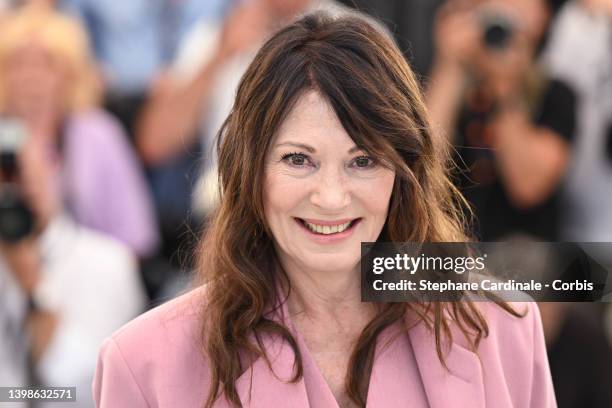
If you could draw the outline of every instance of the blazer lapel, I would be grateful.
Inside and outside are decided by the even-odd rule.
[[[271,368],[263,358],[258,358],[249,369],[247,369],[237,381],[236,386],[243,407],[290,407],[300,408],[309,406],[308,398],[303,378],[294,383],[290,382],[294,372],[294,354],[290,346],[281,340],[264,339],[264,343],[271,362]]]
[[[383,330],[377,341],[374,362],[372,369],[367,398],[367,406],[372,408],[402,406],[421,406],[413,394],[415,389],[414,384],[415,378],[406,369],[407,364],[414,364],[407,360],[412,357],[404,351],[410,348],[408,338],[405,334],[405,328],[400,324],[396,324]]]
[[[446,363],[448,370],[441,363],[436,351],[434,336],[424,323],[420,323],[409,330],[409,337],[415,356],[425,391],[431,408],[460,407],[468,407],[472,408],[485,407],[485,396],[482,369],[477,355],[453,341],[450,350],[446,355]]]
[[[303,376],[295,383],[290,382],[294,375],[294,368],[295,355],[290,345],[282,339],[264,334],[261,339],[270,361],[269,367],[264,358],[259,357],[237,380],[236,387],[243,407],[261,408],[277,407],[298,408],[309,407],[309,401]],[[286,301],[265,312],[268,318],[282,324],[292,332],[293,327],[290,321]]]

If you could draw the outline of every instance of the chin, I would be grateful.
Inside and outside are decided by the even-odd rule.
[[[360,254],[337,253],[333,253],[317,253],[312,255],[308,261],[303,262],[308,271],[309,270],[334,273],[355,269],[359,264],[360,258]]]

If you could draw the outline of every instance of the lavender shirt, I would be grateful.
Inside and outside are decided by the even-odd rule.
[[[125,243],[139,256],[146,256],[152,254],[159,244],[159,236],[152,201],[141,166],[121,127],[113,117],[101,110],[95,109],[76,114],[67,122],[64,135],[64,160],[62,180],[64,191],[64,196],[68,209],[79,223],[112,236]]]

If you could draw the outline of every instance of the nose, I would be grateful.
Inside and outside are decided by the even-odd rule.
[[[320,171],[313,189],[310,196],[310,200],[313,205],[319,208],[323,211],[332,212],[337,212],[346,208],[351,203],[351,196],[349,187],[345,176],[341,170],[335,169],[330,169],[326,171]]]

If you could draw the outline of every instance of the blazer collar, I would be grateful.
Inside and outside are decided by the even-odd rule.
[[[485,396],[482,367],[476,354],[454,342],[448,347],[445,361],[448,369],[443,366],[438,357],[432,332],[423,322],[412,326],[408,333],[424,389],[430,408],[445,408],[451,406],[467,406],[475,408],[485,407]],[[289,344],[278,338],[268,337],[262,339],[271,363],[269,367],[264,358],[259,358],[238,378],[236,386],[243,407],[310,407],[303,377],[294,383],[290,382],[294,372],[294,354]],[[395,401],[410,401],[411,397],[405,388],[399,387],[395,390],[388,390],[385,379],[387,374],[380,367],[392,367],[398,363],[391,343],[389,352],[380,352],[393,334],[393,330],[385,330],[378,339],[375,366],[381,375],[371,377],[367,406],[374,408],[389,406],[389,397]],[[270,318],[288,327],[290,331],[294,330],[289,317],[286,301],[269,314]]]
[[[446,346],[447,353],[445,360],[447,367],[446,369],[440,361],[436,349],[434,337],[430,329],[422,322],[408,330],[409,336],[419,370],[424,389],[431,408],[440,408],[452,406],[477,408],[485,406],[485,393],[482,368],[478,355],[455,342],[451,344],[450,349]]]

